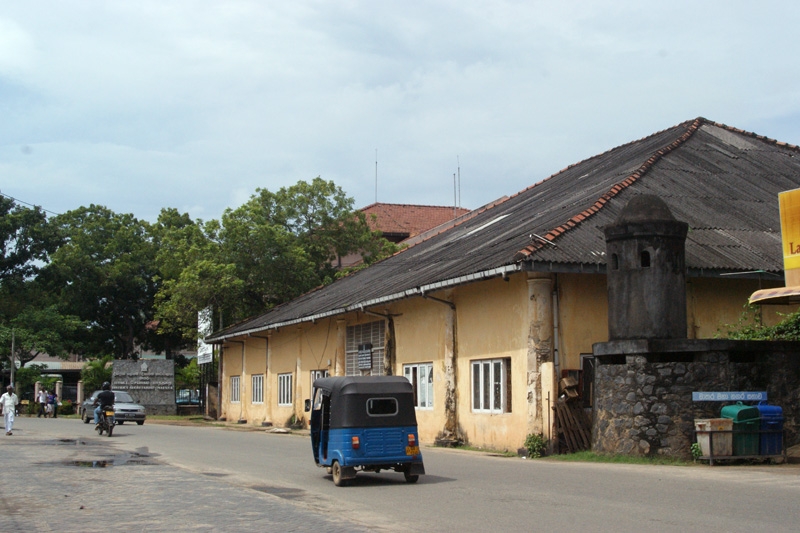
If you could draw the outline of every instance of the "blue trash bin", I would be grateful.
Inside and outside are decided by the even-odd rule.
[[[768,405],[764,400],[757,405],[760,415],[760,430],[770,432],[760,434],[759,451],[759,455],[780,455],[783,451],[783,441],[782,434],[784,419],[782,413],[782,407],[773,405]]]

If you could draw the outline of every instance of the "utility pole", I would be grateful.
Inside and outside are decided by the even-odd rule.
[[[15,371],[16,367],[15,354],[15,331],[12,327],[12,334],[11,353],[10,360],[11,364],[10,371],[10,385],[15,387]]]

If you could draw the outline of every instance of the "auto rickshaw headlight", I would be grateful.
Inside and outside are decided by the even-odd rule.
[[[352,441],[352,448],[356,450],[358,450],[360,447],[360,440],[358,436],[352,436],[351,443]]]

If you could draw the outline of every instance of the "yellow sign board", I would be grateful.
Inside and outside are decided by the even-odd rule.
[[[779,193],[779,201],[783,250],[784,266],[787,287],[800,286],[800,188]]]

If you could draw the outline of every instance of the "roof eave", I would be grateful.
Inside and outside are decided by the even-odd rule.
[[[357,311],[363,311],[368,308],[417,296],[422,297],[429,293],[438,291],[473,282],[511,274],[525,270],[520,262],[454,278],[412,288],[396,293],[358,302],[342,307],[316,314],[278,322],[270,323],[250,329],[228,334],[224,334],[217,336],[211,335],[204,341],[208,344],[223,344],[230,340],[284,327],[303,323],[312,322],[329,317]]]

